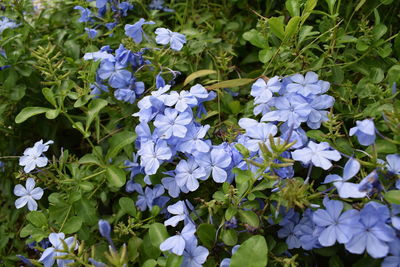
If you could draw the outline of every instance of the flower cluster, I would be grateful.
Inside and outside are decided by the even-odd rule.
[[[386,206],[373,201],[366,204],[360,211],[355,209],[348,209],[344,210],[343,202],[336,200],[330,200],[326,197],[323,202],[326,209],[319,209],[315,211],[308,209],[304,212],[301,218],[298,213],[291,210],[287,213],[285,217],[280,223],[283,227],[278,232],[278,236],[286,239],[289,249],[298,248],[309,250],[316,248],[333,246],[336,242],[344,245],[349,252],[356,254],[361,254],[365,251],[374,258],[381,258],[387,256],[392,247],[400,241],[395,232],[398,228],[397,223],[399,210],[399,206],[393,206],[391,210]]]
[[[134,8],[132,4],[128,2],[124,1],[122,2],[110,0],[88,0],[88,2],[95,2],[95,6],[97,9],[97,15],[92,13],[91,9],[87,7],[77,6],[73,9],[79,10],[81,15],[79,19],[79,22],[90,24],[93,28],[85,27],[87,33],[89,38],[93,39],[97,36],[99,27],[104,27],[105,29],[110,31],[116,27],[121,17],[125,17],[128,15],[128,11],[132,10]],[[113,13],[111,17],[114,19],[111,21],[105,21],[105,14],[109,11]]]

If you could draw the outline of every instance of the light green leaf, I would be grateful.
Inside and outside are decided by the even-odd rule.
[[[125,184],[126,180],[126,174],[124,170],[119,168],[115,166],[108,166],[106,170],[106,175],[108,182],[108,183],[110,186],[119,188],[123,186]]]
[[[47,119],[55,119],[60,114],[60,110],[58,109],[50,109],[52,110],[48,110],[45,115]]]
[[[243,34],[243,38],[247,41],[248,41],[253,45],[260,48],[267,48],[268,46],[268,42],[266,38],[260,32],[255,29],[251,29],[251,30],[246,32]]]
[[[267,265],[268,259],[268,249],[267,244],[264,237],[259,235],[255,235],[257,236],[253,236],[242,243],[238,250],[232,255],[230,267],[244,267],[242,266],[251,267],[262,267]]]
[[[392,204],[395,204],[400,205],[400,190],[393,190],[386,192],[384,195],[385,200]]]
[[[164,224],[158,223],[153,223],[149,228],[149,235],[151,243],[153,246],[159,248],[160,244],[169,237],[167,230]]]
[[[334,11],[334,7],[336,0],[325,0],[326,4],[327,3],[330,14],[333,15]]]
[[[137,216],[136,215],[136,210],[134,202],[131,198],[125,197],[123,197],[119,199],[119,205],[121,209],[122,210],[126,213],[133,217]]]
[[[271,30],[273,34],[281,40],[283,40],[285,36],[284,25],[283,21],[283,17],[273,17],[269,19],[268,18],[268,22]]]
[[[172,254],[169,254],[167,259],[166,266],[167,267],[180,267],[183,260],[183,256],[179,256],[171,253]]]
[[[81,226],[82,226],[82,222],[83,222],[81,218],[77,216],[72,216],[74,217],[70,217],[66,222],[64,226],[64,227],[60,230],[66,234],[72,234],[80,230]]]
[[[98,98],[96,98],[91,101],[88,106],[87,116],[86,127],[86,131],[87,131],[95,117],[98,116],[99,112],[106,106],[107,106],[108,102],[106,100]]]
[[[276,48],[266,48],[261,50],[260,49],[258,56],[259,60],[264,64],[269,62],[273,55],[276,50]]]
[[[234,79],[221,82],[217,83],[207,87],[208,89],[212,89],[229,88],[236,87],[246,85],[251,83],[255,80],[253,79],[245,78],[242,78],[238,79]]]
[[[26,107],[16,116],[15,121],[17,123],[21,123],[28,119],[29,118],[36,115],[47,112],[49,109],[50,108],[38,107]]]
[[[81,164],[92,164],[101,166],[102,165],[100,160],[93,154],[87,154],[85,155],[81,158],[79,159],[78,163]]]
[[[114,157],[118,154],[120,150],[134,142],[136,135],[134,132],[127,131],[123,131],[121,132],[116,134],[109,139],[110,147],[110,148],[106,156],[107,160]]]
[[[197,78],[208,75],[218,73],[215,70],[207,69],[203,70],[200,70],[190,74],[185,80],[183,84],[183,86],[185,86]]]
[[[286,0],[285,6],[289,13],[291,17],[299,16],[300,14],[300,1],[298,0]]]
[[[47,101],[55,107],[57,107],[57,105],[54,94],[52,90],[53,89],[47,88],[43,88],[42,90],[42,94],[43,94]]]
[[[226,229],[228,230],[222,230],[221,233],[221,238],[224,243],[228,246],[233,246],[237,244],[238,238],[237,233],[235,230],[231,229]]]
[[[27,220],[35,226],[40,228],[40,227],[48,225],[47,224],[47,219],[43,212],[35,211],[31,211],[26,217]]]
[[[302,19],[298,16],[294,17],[292,17],[289,21],[285,28],[285,40],[290,40],[294,35],[297,31],[299,24],[301,20]]]
[[[242,222],[247,224],[253,227],[259,227],[259,219],[257,215],[252,211],[248,210],[239,210],[239,216]]]

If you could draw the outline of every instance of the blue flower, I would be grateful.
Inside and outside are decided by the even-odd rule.
[[[184,112],[180,113],[174,109],[168,108],[164,110],[164,114],[158,114],[155,119],[154,125],[158,131],[160,138],[164,139],[168,139],[172,136],[180,137],[181,138],[185,137],[187,130],[186,126],[193,120],[191,112]]]
[[[197,99],[189,92],[184,90],[179,93],[175,91],[171,92],[165,99],[164,102],[166,106],[171,106],[175,105],[175,109],[180,112],[184,112],[186,109],[194,107],[198,104]]]
[[[387,256],[382,263],[381,267],[400,267],[400,239],[398,238],[395,239],[395,240],[389,243],[389,252],[391,255],[392,256]]]
[[[152,0],[152,1],[149,5],[149,9],[158,10],[162,10],[166,12],[172,12],[175,10],[166,7],[162,5],[164,5],[164,0]]]
[[[36,142],[33,147],[25,149],[23,156],[21,156],[19,160],[19,164],[20,166],[24,166],[24,172],[27,173],[31,172],[31,171],[37,167],[43,167],[47,165],[48,161],[47,157],[43,156],[43,153],[47,151],[49,147],[49,145],[55,143],[51,140],[43,144],[43,140],[39,140],[41,141]]]
[[[17,184],[14,188],[14,193],[15,195],[20,197],[15,202],[15,206],[18,210],[27,204],[28,204],[28,209],[31,211],[37,210],[37,204],[35,200],[39,200],[42,198],[43,194],[44,193],[42,188],[38,187],[35,188],[35,182],[33,178],[28,178],[25,187],[20,184]]]
[[[157,184],[152,190],[150,187],[146,187],[144,193],[141,187],[137,187],[139,195],[136,204],[138,206],[139,210],[144,211],[148,208],[150,211],[154,205],[157,205],[157,199],[161,197],[164,193],[165,191],[163,187],[164,186]]]
[[[170,214],[175,215],[170,218],[164,222],[165,227],[166,226],[171,226],[175,227],[180,221],[185,221],[185,223],[189,223],[190,221],[189,213],[184,201],[179,201],[174,204],[167,207],[167,210]]]
[[[91,20],[92,13],[91,13],[90,9],[82,7],[83,6],[75,6],[74,9],[76,10],[80,10],[81,14],[81,17],[79,18],[79,22],[87,22]]]
[[[311,94],[317,94],[321,92],[321,88],[319,84],[317,83],[318,81],[318,76],[316,73],[312,72],[307,72],[305,76],[304,76],[300,74],[296,74],[290,77],[291,82],[293,83],[287,84],[286,88],[287,92],[292,93],[297,93],[301,95],[306,97],[310,95]]]
[[[172,153],[166,142],[162,140],[158,140],[156,143],[149,141],[143,144],[141,148],[138,153],[141,157],[141,166],[144,166],[145,173],[148,175],[151,175],[156,173],[160,165],[164,160],[168,160],[172,157]]]
[[[151,21],[146,22],[145,19],[142,18],[134,24],[133,25],[127,24],[125,26],[125,33],[127,36],[132,38],[136,43],[140,43],[142,40],[144,31],[143,33],[143,31],[142,26],[146,24],[155,24],[155,22]]]
[[[62,239],[64,241],[69,249],[72,249],[72,246],[76,243],[74,250],[78,249],[78,245],[75,241],[74,237],[70,237],[66,238],[65,237],[64,233],[51,233],[49,236],[49,240],[52,245],[52,247],[47,248],[42,254],[39,260],[45,267],[52,267],[55,261],[55,257],[59,257],[69,254],[67,253],[63,252],[59,252],[56,250],[64,251]],[[57,265],[60,266],[65,266],[69,263],[73,263],[74,261],[73,260],[57,259]]]
[[[205,136],[207,132],[210,127],[209,125],[199,126],[194,125],[194,124],[189,127],[185,137],[178,145],[179,150],[183,152],[190,153],[196,151],[205,153],[209,151],[210,149],[210,145],[204,140],[203,139]]]
[[[129,84],[132,78],[132,73],[129,71],[125,69],[127,65],[123,65],[117,62],[112,62],[108,60],[103,60],[101,63],[100,67],[97,72],[100,78],[104,80],[108,79],[108,81],[111,87],[116,88],[116,89],[129,87]]]
[[[171,197],[176,198],[178,197],[181,191],[185,193],[189,192],[189,191],[186,187],[186,186],[179,187],[175,178],[176,177],[163,177],[161,181],[163,185],[168,191],[168,193]],[[172,173],[171,175],[173,175]]]
[[[330,149],[330,145],[326,142],[322,142],[318,144],[310,141],[307,147],[293,151],[291,153],[294,160],[303,162],[305,164],[311,163],[318,167],[320,167],[325,170],[329,169],[332,165],[331,160],[337,161],[342,157],[338,151]]]
[[[155,32],[156,36],[156,42],[159,44],[166,45],[169,43],[172,50],[179,51],[182,49],[184,43],[185,44],[186,43],[186,39],[185,35],[175,32],[170,31],[169,29],[163,28],[157,28]]]
[[[122,16],[126,16],[128,15],[127,13],[128,11],[133,9],[133,5],[128,2],[122,2],[119,4],[119,8],[122,12]]]
[[[374,123],[372,119],[366,119],[362,121],[356,121],[356,126],[352,128],[351,128],[349,132],[350,136],[356,135],[358,140],[358,141],[361,145],[368,146],[374,143],[376,138],[375,133],[375,128]]]
[[[116,99],[122,101],[127,102],[131,104],[133,104],[134,103],[136,99],[136,95],[134,91],[130,89],[118,89],[114,91],[114,95]]]
[[[142,173],[142,168],[138,162],[138,157],[139,155],[133,152],[132,155],[133,160],[132,161],[126,160],[125,159],[124,166],[129,167],[124,170],[129,171],[130,171],[130,178],[133,178],[138,174]]]
[[[96,36],[98,32],[97,30],[85,27],[85,30],[88,35],[88,36],[90,39],[94,39]]]
[[[259,123],[255,120],[246,118],[243,118],[238,121],[240,127],[246,130],[245,136],[249,137],[245,143],[246,148],[253,152],[256,152],[260,150],[259,144],[261,143],[265,144],[269,147],[270,142],[269,140],[270,136],[275,136],[278,130],[276,126],[270,123]]]
[[[274,107],[275,105],[276,110],[270,111],[266,113],[262,118],[261,121],[278,121],[287,122],[289,126],[293,126],[294,128],[298,128],[302,122],[306,122],[311,111],[311,107],[307,101],[302,97],[298,95],[292,94],[291,95],[287,95],[275,98]]]
[[[98,225],[100,233],[109,243],[113,250],[116,250],[115,246],[111,238],[111,226],[108,221],[102,219],[98,221]]]
[[[186,187],[189,191],[193,191],[197,190],[199,186],[199,182],[198,181],[199,179],[203,179],[207,177],[207,174],[204,168],[199,166],[194,159],[195,158],[190,158],[186,161],[187,160],[181,160],[176,167],[175,171],[176,175],[175,177],[177,185],[180,187],[186,186]]]
[[[386,156],[387,165],[386,166],[389,173],[396,175],[400,175],[400,155],[396,154],[391,154]]]
[[[322,122],[324,122],[328,121],[328,111],[324,110],[333,106],[335,100],[332,96],[326,95],[321,95],[313,97],[313,99],[310,103],[311,108],[312,108],[307,120],[307,125],[312,129],[316,129],[320,128]]]
[[[189,223],[185,225],[185,226],[182,230],[182,232],[178,234],[168,238],[163,242],[160,245],[160,250],[163,251],[169,251],[177,255],[182,255],[184,251],[187,242],[194,242],[192,241],[195,237],[194,234],[196,231],[195,225],[191,223]]]
[[[343,202],[335,200],[330,200],[326,197],[323,202],[326,210],[320,209],[314,212],[313,217],[312,217],[315,224],[325,228],[321,233],[318,239],[321,245],[326,246],[324,247],[332,246],[336,241],[342,244],[349,242],[353,235],[353,231],[354,227],[359,227],[358,223],[359,217],[358,211],[353,209],[345,211],[346,212],[342,213],[343,207]]]
[[[379,210],[374,207],[374,205],[367,205],[360,211],[360,223],[354,224],[354,221],[352,224],[351,230],[353,234],[352,238],[349,242],[345,244],[345,248],[350,252],[356,254],[362,254],[366,250],[371,257],[375,258],[379,258],[384,257],[388,254],[389,250],[389,246],[387,242],[392,242],[395,238],[395,231],[388,225],[383,222],[380,217],[381,216]]]
[[[201,166],[206,169],[207,175],[208,178],[210,172],[214,181],[218,183],[222,183],[226,181],[227,177],[227,173],[224,169],[230,165],[232,159],[228,153],[223,149],[217,148],[213,148],[210,153],[195,153],[195,159],[199,164]]]
[[[333,184],[336,188],[341,198],[361,198],[366,196],[366,192],[361,192],[359,189],[359,184],[352,183],[346,182],[357,174],[360,168],[360,164],[355,158],[350,158],[345,165],[343,173],[343,177],[336,174],[331,174],[326,177],[324,183],[329,183],[333,182]]]
[[[181,266],[184,267],[202,267],[206,260],[208,256],[209,252],[205,247],[201,246],[197,246],[197,239],[192,239],[191,242],[186,242],[185,247],[185,249],[183,253],[183,261]]]

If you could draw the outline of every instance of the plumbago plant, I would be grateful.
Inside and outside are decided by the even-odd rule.
[[[396,85],[399,79],[398,28],[389,18],[381,18],[382,7],[399,11],[399,5],[390,1],[350,2],[356,7],[351,11],[338,1],[287,1],[283,3],[237,1],[197,3],[190,1],[81,1],[44,2],[14,1],[4,4],[0,28],[2,98],[0,103],[1,129],[5,134],[0,169],[5,179],[0,180],[1,208],[0,264],[7,266],[136,266],[360,266],[365,265],[400,266],[400,195],[400,103]],[[373,58],[383,64],[370,63]],[[374,26],[368,20],[373,14]]]

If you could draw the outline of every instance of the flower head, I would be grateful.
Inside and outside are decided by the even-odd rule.
[[[185,44],[186,43],[186,39],[185,35],[175,32],[170,31],[169,29],[163,28],[157,28],[155,32],[157,36],[156,37],[156,42],[159,44],[166,45],[169,43],[172,50],[179,51],[182,49],[184,43]]]
[[[33,178],[28,178],[25,187],[20,184],[16,185],[14,188],[14,194],[19,197],[15,202],[15,206],[18,210],[27,204],[28,204],[28,208],[30,211],[37,210],[37,204],[35,200],[39,200],[42,198],[43,194],[44,193],[42,188],[38,187],[35,188],[35,182]]]
[[[292,157],[294,160],[303,162],[305,164],[313,163],[315,166],[323,168],[325,170],[329,169],[332,165],[331,160],[337,161],[342,157],[338,151],[330,149],[330,145],[326,142],[322,142],[318,144],[310,141],[307,147],[293,151],[292,153]]]
[[[31,172],[31,171],[37,167],[43,167],[47,165],[48,161],[47,157],[43,156],[43,153],[47,151],[49,147],[50,144],[53,144],[53,141],[51,140],[43,144],[43,140],[39,140],[41,141],[36,142],[33,147],[25,149],[23,156],[21,156],[19,160],[19,164],[20,166],[24,166],[24,171],[27,173]]]
[[[374,143],[376,138],[375,133],[375,128],[374,123],[372,119],[366,119],[362,121],[356,121],[356,126],[350,129],[350,133],[349,131],[350,136],[356,135],[358,140],[361,145],[368,146]]]

